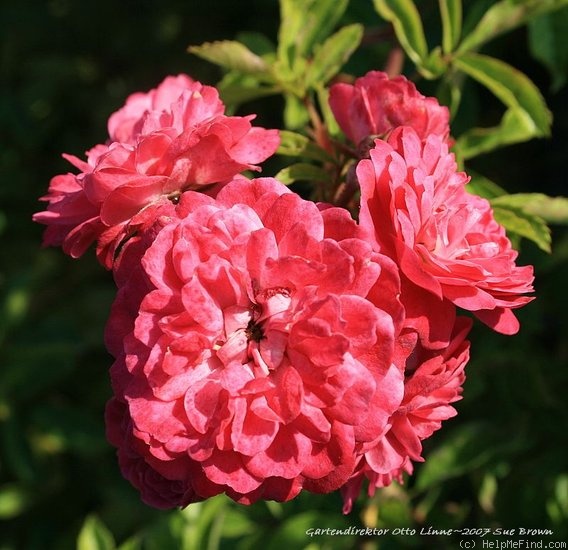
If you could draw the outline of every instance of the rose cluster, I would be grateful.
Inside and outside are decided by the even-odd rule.
[[[533,268],[516,266],[517,255],[486,200],[467,192],[468,177],[458,170],[451,147],[448,109],[422,95],[403,77],[391,78],[373,71],[351,84],[339,83],[330,88],[330,106],[346,139],[359,151],[355,171],[361,203],[356,221],[346,208],[305,200],[272,177],[249,179],[240,173],[255,169],[279,147],[278,131],[252,126],[252,117],[228,116],[216,90],[184,75],[167,78],[151,92],[134,94],[108,121],[109,140],[86,153],[86,160],[65,156],[80,171],[54,177],[44,199],[49,205],[33,219],[47,225],[44,241],[77,258],[95,241],[99,262],[112,271],[118,290],[106,329],[106,346],[115,359],[110,371],[114,395],[106,409],[107,436],[117,450],[121,470],[149,505],[161,508],[183,506],[222,493],[246,505],[261,499],[287,501],[303,490],[319,493],[341,490],[347,514],[365,481],[370,494],[411,470],[422,459],[422,442],[457,412],[452,405],[461,395],[473,316],[457,314],[464,310],[500,333],[513,334],[520,328],[513,311],[531,300]]]

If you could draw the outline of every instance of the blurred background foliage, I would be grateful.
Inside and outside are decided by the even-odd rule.
[[[96,549],[309,548],[455,548],[455,538],[418,535],[420,528],[500,527],[550,529],[554,534],[545,540],[565,540],[568,536],[568,292],[568,233],[563,226],[553,226],[552,256],[523,240],[520,264],[535,264],[537,300],[520,312],[522,332],[514,338],[503,337],[478,326],[472,336],[472,355],[463,400],[456,405],[460,414],[426,442],[426,460],[406,482],[361,498],[350,516],[341,515],[341,497],[304,494],[288,504],[268,502],[244,508],[221,496],[180,511],[155,511],[140,503],[137,493],[121,478],[114,452],[104,437],[103,410],[110,393],[107,370],[112,360],[103,347],[103,328],[115,290],[110,276],[98,267],[93,254],[77,263],[59,250],[40,248],[42,228],[30,221],[52,176],[69,170],[60,153],[79,155],[105,138],[107,116],[122,105],[128,93],[153,87],[167,75],[185,72],[204,83],[214,84],[223,76],[217,67],[187,53],[187,47],[207,41],[236,38],[240,31],[258,31],[275,40],[279,22],[278,0],[218,1],[176,0],[2,0],[0,10],[0,549]],[[529,192],[566,195],[568,148],[568,8],[498,37],[480,50],[520,68],[539,86],[554,116],[552,138],[511,146],[473,159],[469,165],[512,193]],[[345,70],[359,76],[371,68],[382,69],[390,45],[372,37],[393,37],[368,0],[352,0],[341,23],[365,22],[366,36]],[[503,109],[487,90],[467,82],[453,132],[477,125],[494,125]],[[417,528],[415,536],[349,537],[307,537],[307,528],[345,527]],[[282,99],[273,96],[242,105],[238,114],[258,113],[257,123],[267,127],[282,127]],[[429,37],[440,33],[436,1],[418,2]],[[264,175],[273,175],[282,166],[277,158],[266,165]],[[483,11],[494,1],[465,2]],[[420,80],[417,85],[425,93],[433,93],[430,82]]]

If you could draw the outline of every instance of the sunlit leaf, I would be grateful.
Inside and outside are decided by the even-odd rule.
[[[312,164],[304,163],[297,163],[280,170],[274,177],[286,185],[292,184],[296,181],[327,181],[329,177],[328,173],[323,169]]]
[[[223,41],[207,42],[198,46],[189,46],[188,51],[200,57],[225,68],[251,74],[268,72],[269,68],[263,58],[255,54],[240,42],[228,40],[221,40]]]
[[[280,6],[281,20],[278,39],[278,59],[294,73],[296,66],[296,61],[312,52],[315,44],[323,42],[331,33],[347,8],[348,0],[280,0]]]
[[[428,54],[428,48],[420,15],[418,10],[413,0],[373,0],[375,8],[381,17],[392,23],[398,39],[401,45],[409,57],[416,65],[421,66]]]
[[[541,193],[517,193],[492,200],[492,204],[511,206],[523,209],[527,213],[537,216],[549,223],[561,224],[568,225],[568,198],[564,197],[551,197]]]
[[[549,12],[560,8],[560,7],[568,5],[568,0],[519,0],[515,1],[507,0],[501,0],[489,8],[470,34],[464,38],[458,49],[461,52],[476,50],[483,44],[501,34],[522,25],[537,15]]]
[[[77,541],[77,550],[113,550],[116,546],[111,532],[98,517],[94,515],[90,515],[86,519],[79,533]]]
[[[508,195],[491,200],[493,209],[495,220],[504,226],[507,231],[528,239],[532,241],[545,252],[550,252],[551,238],[550,230],[544,221],[537,216],[528,212],[522,208],[507,204]]]
[[[200,550],[206,546],[208,540],[213,536],[217,538],[221,536],[222,529],[225,523],[225,511],[230,504],[229,500],[225,495],[221,495],[201,503],[197,506],[190,506],[179,512],[179,516],[185,520],[182,531],[183,546],[184,550]],[[215,533],[211,534],[214,529]]]
[[[317,48],[307,71],[306,78],[309,86],[315,86],[319,84],[324,84],[339,72],[339,71],[359,45],[363,35],[363,26],[359,24],[352,24],[341,29],[330,37]]]
[[[444,53],[451,53],[455,48],[459,42],[461,36],[462,18],[462,0],[439,0],[439,4],[442,22],[443,35],[442,38],[442,46]]]
[[[475,128],[461,135],[457,140],[456,148],[461,158],[466,159],[505,145],[525,141],[534,137],[548,136],[550,132],[551,114],[539,90],[524,74],[500,60],[480,54],[468,53],[454,59],[454,66],[476,80],[494,93],[508,108],[503,117],[499,126],[492,128]]]
[[[469,53],[457,57],[454,61],[454,66],[467,74],[490,90],[509,108],[519,108],[526,112],[533,124],[535,136],[546,136],[550,134],[551,115],[539,90],[526,75],[503,61],[489,56],[473,53]]]
[[[329,104],[329,87],[320,86],[316,89],[319,104],[328,133],[332,136],[338,136],[340,133],[340,129]]]

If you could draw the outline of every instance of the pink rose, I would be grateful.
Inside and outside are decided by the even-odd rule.
[[[243,117],[225,116],[216,90],[181,75],[167,78],[156,90],[131,96],[124,107],[112,115],[109,121],[109,132],[113,141],[107,146],[99,146],[86,164],[70,156],[71,161],[83,172],[77,175],[58,176],[52,180],[48,194],[44,199],[49,203],[46,211],[35,214],[33,220],[48,225],[44,241],[46,245],[63,245],[64,250],[74,257],[81,256],[93,241],[98,241],[97,254],[100,262],[108,268],[112,267],[114,259],[128,240],[146,230],[169,207],[167,203],[178,203],[181,194],[190,189],[206,190],[214,194],[217,185],[228,181],[243,170],[259,170],[257,165],[275,152],[279,144],[278,131],[250,126],[254,116]]]
[[[471,311],[485,323],[497,331],[510,335],[518,331],[519,324],[512,310],[520,307],[534,299],[523,295],[532,291],[533,266],[519,267],[515,263],[518,254],[512,247],[503,227],[496,222],[489,202],[466,191],[467,175],[457,171],[455,160],[441,136],[431,135],[424,141],[410,126],[393,130],[387,141],[377,140],[368,160],[361,160],[357,167],[357,175],[361,188],[361,202],[360,223],[372,236],[381,252],[393,258],[408,279],[438,297],[448,299],[457,306]]]
[[[401,75],[391,80],[385,72],[372,71],[356,80],[354,85],[338,83],[331,86],[329,100],[330,106],[341,129],[348,138],[356,144],[360,144],[365,138],[381,136],[400,126],[412,126],[423,141],[433,133],[447,139],[449,135],[449,110],[439,104],[435,98],[426,97],[419,93],[414,84]]]
[[[48,189],[48,193],[39,199],[49,203],[48,210],[33,215],[34,221],[47,225],[43,238],[43,246],[62,246],[65,253],[73,257],[80,257],[92,242],[100,235],[104,228],[99,218],[97,207],[88,200],[83,191],[82,176],[93,169],[98,159],[108,148],[103,145],[98,145],[86,153],[87,161],[83,161],[72,155],[63,155],[67,160],[82,172],[81,177],[71,173],[59,175],[52,178]]]
[[[190,95],[194,93],[202,94],[207,97],[193,112],[193,124],[224,114],[224,107],[215,88],[203,85],[184,74],[176,76],[168,76],[155,88],[146,93],[139,92],[132,94],[128,97],[124,106],[110,116],[108,123],[108,130],[111,142],[116,142],[134,144],[138,135],[150,133],[154,129],[166,126],[171,126],[172,106],[184,95]],[[186,126],[192,125],[186,121]]]
[[[442,422],[458,414],[451,404],[461,398],[462,386],[465,379],[464,369],[469,359],[469,342],[465,339],[471,327],[471,319],[460,317],[455,320],[455,326],[448,337],[449,345],[442,350],[430,350],[422,347],[420,335],[411,329],[405,328],[397,340],[397,348],[404,347],[403,353],[406,357],[404,395],[401,405],[389,420],[389,428],[385,435],[377,441],[376,445],[366,452],[351,480],[341,490],[344,500],[344,513],[349,513],[358,494],[363,480],[367,479],[369,483],[368,495],[372,496],[377,488],[387,486],[395,479],[402,483],[402,472],[412,473],[413,469],[412,462],[422,462],[422,441],[429,437],[441,427]]]
[[[201,499],[223,492],[243,504],[263,499],[288,500],[303,490],[325,493],[338,489],[350,479],[359,459],[387,429],[388,419],[399,407],[403,394],[403,368],[392,363],[395,338],[402,320],[398,277],[393,263],[360,238],[360,229],[342,208],[320,210],[272,179],[233,180],[214,199],[190,192],[184,198],[184,214],[164,227],[141,259],[143,272],[124,280],[125,287],[152,288],[142,299],[136,317],[127,293],[121,293],[112,312],[134,329],[123,337],[123,351],[117,339],[109,337],[116,360],[111,373],[117,398],[127,403],[128,448],[162,478],[182,484],[170,506],[184,505],[186,495]],[[365,297],[375,296],[382,309]],[[132,465],[124,474],[131,479]]]
[[[171,508],[173,502],[182,507],[201,499],[179,480],[171,480],[163,476],[142,458],[136,448],[137,441],[132,433],[131,421],[128,415],[128,409],[125,403],[114,397],[108,403],[105,412],[105,416],[108,440],[118,448],[118,460],[121,471],[131,484],[140,491],[142,501],[153,507],[161,509]]]

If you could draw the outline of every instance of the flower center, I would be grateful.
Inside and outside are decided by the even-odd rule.
[[[255,292],[254,301],[248,307],[238,306],[231,306],[224,311],[225,323],[225,339],[217,342],[214,347],[217,357],[225,364],[235,360],[247,365],[251,368],[256,375],[268,375],[271,370],[276,369],[284,356],[286,344],[286,335],[289,329],[289,311],[292,298],[290,289],[283,287],[274,287]]]
[[[178,190],[177,191],[173,191],[173,192],[168,194],[167,197],[174,205],[177,205],[180,201],[181,193],[182,192]]]
[[[245,334],[249,342],[252,340],[258,343],[261,339],[265,338],[263,331],[261,326],[254,321],[254,319],[250,319],[245,330]]]

